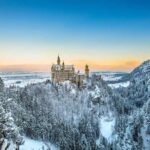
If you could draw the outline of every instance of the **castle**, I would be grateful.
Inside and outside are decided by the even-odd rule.
[[[73,65],[65,65],[64,61],[61,65],[61,61],[59,55],[57,59],[57,64],[53,64],[51,68],[51,75],[52,83],[57,83],[68,80],[72,82],[77,84],[78,86],[83,85],[84,80],[85,80],[89,78],[89,68],[87,64],[85,67],[85,74],[83,74],[79,73],[79,70],[76,74],[75,69]]]

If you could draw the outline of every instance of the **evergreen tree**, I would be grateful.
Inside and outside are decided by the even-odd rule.
[[[0,92],[3,92],[4,88],[4,83],[1,77],[0,80]]]
[[[10,113],[6,113],[4,109],[0,103],[0,139],[1,143],[0,146],[2,150],[6,148],[7,147],[9,147],[11,141],[15,144],[17,148],[15,149],[18,150],[19,150],[19,144],[20,146],[23,142],[23,140],[21,136],[20,136],[17,128],[14,124],[14,120],[12,118]]]

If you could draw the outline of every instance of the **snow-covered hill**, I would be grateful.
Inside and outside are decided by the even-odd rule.
[[[141,65],[137,67],[130,73],[130,77],[133,78],[139,78],[137,77],[141,76],[145,74],[149,74],[150,72],[150,60],[146,60],[148,61],[144,61]]]
[[[107,81],[108,85],[114,89],[115,88],[124,87],[128,87],[131,81],[132,83],[133,79],[134,81],[136,80],[137,82],[143,80],[145,80],[145,78],[150,76],[150,60],[148,60],[144,62],[139,66],[137,67],[131,72],[129,73],[122,74],[122,76],[121,76],[115,80],[109,80]],[[149,80],[148,82],[150,82]]]
[[[55,85],[50,84],[52,83],[41,83],[29,85],[24,88],[17,89],[12,87],[7,89],[6,94],[9,98],[9,103],[6,102],[6,106],[8,109],[11,108],[11,112],[16,124],[26,136],[33,138],[39,138],[39,137],[43,140],[48,140],[53,143],[57,145],[61,149],[83,149],[84,146],[88,147],[91,149],[95,149],[101,145],[104,145],[100,142],[98,146],[95,142],[99,139],[106,138],[111,138],[114,126],[114,122],[112,128],[111,127],[110,120],[115,120],[114,112],[114,108],[112,106],[112,91],[103,80],[98,81],[94,78],[91,78],[87,84],[86,88],[78,89],[76,85],[70,82],[65,82]],[[109,133],[105,134],[105,128],[104,130],[105,123],[108,127]],[[87,143],[83,146],[82,142]]]
[[[143,150],[149,150],[150,148],[150,138],[149,140],[150,134],[149,130],[150,128],[149,124],[150,122],[149,110],[150,94],[150,61],[148,60],[143,63],[138,67],[133,70],[130,74],[130,84],[127,88],[123,89],[122,88],[117,90],[119,100],[117,105],[114,107],[116,107],[118,112],[119,112],[119,116],[117,118],[116,122],[115,135],[116,133],[118,139],[116,140],[118,145],[116,149],[120,148],[124,150],[130,149]],[[120,140],[119,144],[118,140]],[[117,109],[120,108],[122,109]]]
[[[137,79],[142,77],[143,76],[144,77],[147,73],[149,76],[150,72],[150,60],[146,60],[148,61],[145,61],[140,65],[137,67],[130,73],[122,77],[119,81],[129,81],[137,78]]]
[[[129,98],[131,103],[133,103],[137,106],[139,107],[143,106],[146,101],[147,101],[150,96],[150,60],[149,60],[143,63],[138,67],[133,70],[130,74],[130,84],[126,91],[127,91],[125,95],[124,96],[124,97]]]

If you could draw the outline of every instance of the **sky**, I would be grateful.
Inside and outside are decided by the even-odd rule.
[[[114,71],[130,71],[142,62],[150,58],[150,1],[146,0],[0,0],[0,70],[9,70],[16,71],[20,70],[41,71],[49,71],[52,64],[56,63],[57,55],[59,54],[62,61],[65,61],[65,64],[74,64],[77,69],[84,69],[85,64],[88,64],[91,70]]]

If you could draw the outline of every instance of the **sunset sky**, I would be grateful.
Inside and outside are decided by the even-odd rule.
[[[145,60],[150,59],[150,2],[147,0],[0,0],[0,70],[6,70],[41,71],[49,71],[52,63],[55,63],[58,53],[62,59],[67,63],[76,65],[79,69],[84,67],[85,64],[89,64],[91,70],[129,71],[131,70]]]

